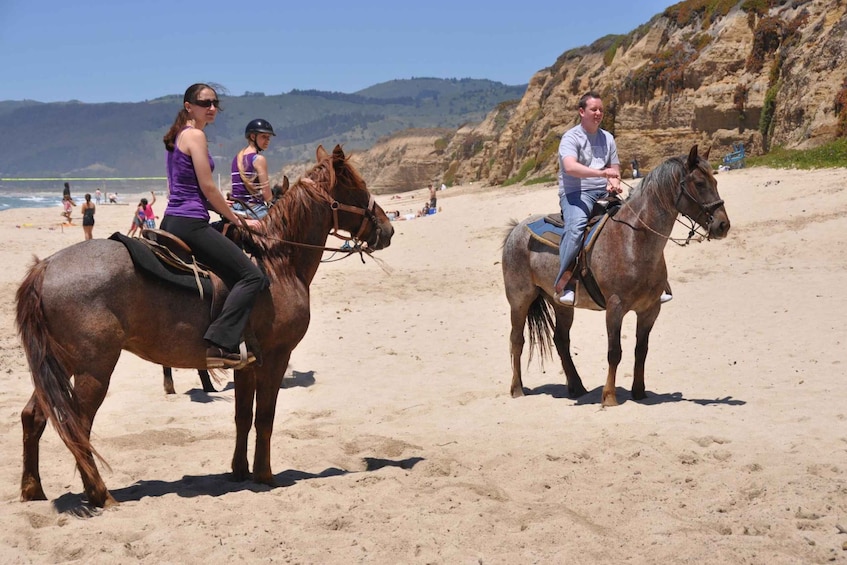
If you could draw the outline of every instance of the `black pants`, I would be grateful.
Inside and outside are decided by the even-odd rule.
[[[237,351],[238,345],[242,340],[244,329],[258,294],[270,285],[268,279],[258,267],[248,258],[238,246],[216,230],[205,220],[165,215],[160,228],[177,236],[190,246],[197,261],[203,264],[222,279],[230,291],[220,313],[207,329],[204,338],[215,345],[231,351]]]

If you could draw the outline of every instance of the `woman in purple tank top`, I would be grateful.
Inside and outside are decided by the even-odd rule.
[[[215,90],[207,84],[198,83],[191,86],[185,91],[182,108],[163,139],[166,149],[169,200],[160,228],[176,235],[188,244],[197,259],[222,279],[230,290],[220,313],[211,324],[203,336],[207,343],[206,362],[208,368],[239,368],[255,360],[255,356],[249,352],[243,358],[238,351],[249,316],[258,294],[270,284],[266,276],[236,245],[209,224],[209,210],[213,210],[236,225],[239,221],[216,186],[212,176],[214,162],[209,151],[204,128],[215,120],[220,104]],[[261,230],[261,223],[256,220],[247,220],[248,225]]]
[[[231,206],[237,214],[258,219],[264,218],[268,212],[268,206],[272,200],[272,194],[269,180],[267,160],[260,152],[268,148],[271,136],[276,135],[271,124],[266,120],[259,118],[250,121],[245,128],[245,137],[248,141],[248,145],[239,151],[232,161],[231,174],[232,198],[237,201]]]

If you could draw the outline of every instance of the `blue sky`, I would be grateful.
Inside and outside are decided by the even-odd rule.
[[[553,64],[563,51],[590,43],[604,35],[627,33],[676,2],[668,0],[607,0],[598,6],[589,1],[423,1],[282,2],[275,0],[256,2],[209,0],[106,0],[62,1],[0,0],[0,100],[134,102],[182,92],[193,82],[216,82],[236,96],[248,91],[278,94],[295,89],[315,89],[350,93],[381,82],[414,77],[483,78],[510,84],[525,84],[536,71]]]

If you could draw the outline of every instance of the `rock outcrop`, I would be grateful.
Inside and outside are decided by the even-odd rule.
[[[607,36],[589,46],[565,52],[553,65],[534,74],[521,101],[501,104],[481,125],[461,127],[458,131],[398,134],[357,157],[372,187],[387,191],[425,186],[429,182],[459,182],[480,181],[495,184],[527,179],[552,180],[558,169],[556,154],[560,135],[577,121],[576,102],[581,94],[591,89],[602,93],[607,112],[604,127],[615,133],[624,170],[635,157],[645,171],[670,156],[687,152],[692,144],[710,147],[713,164],[732,149],[732,143],[743,142],[749,154],[760,154],[770,147],[805,148],[816,146],[844,135],[847,127],[847,5],[846,0],[756,0],[713,2],[690,0],[676,4],[626,36]]]

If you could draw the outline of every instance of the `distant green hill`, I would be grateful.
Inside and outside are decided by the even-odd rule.
[[[511,86],[482,79],[452,79],[414,78],[381,83],[352,94],[332,92],[294,90],[286,94],[268,96],[258,93],[221,97],[224,110],[206,131],[218,171],[228,171],[231,158],[243,144],[243,128],[250,119],[261,117],[270,120],[278,134],[267,153],[273,171],[293,162],[311,161],[318,143],[331,147],[340,142],[347,151],[368,149],[380,138],[406,128],[433,127],[456,128],[465,123],[481,121],[487,113],[503,101],[522,98],[527,85]],[[164,149],[161,139],[180,107],[181,95],[171,95],[139,103],[109,103],[89,104],[78,102],[44,103],[33,101],[0,101],[0,177],[46,176],[160,176],[164,174]]]

